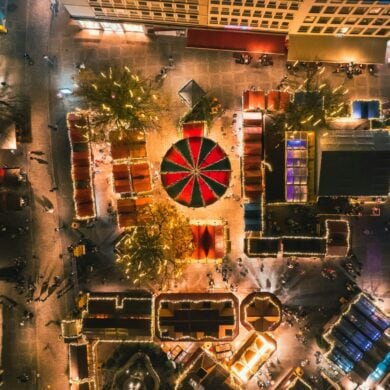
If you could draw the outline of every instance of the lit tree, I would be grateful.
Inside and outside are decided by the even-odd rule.
[[[184,265],[184,260],[190,256],[193,250],[193,234],[187,218],[183,215],[172,205],[166,202],[158,202],[147,207],[140,212],[140,219],[144,221],[143,225],[137,226],[130,232],[124,236],[117,246],[117,261],[123,269],[128,279],[134,284],[145,281],[165,287],[170,278],[178,278],[182,273]]]
[[[93,112],[91,119],[94,125],[105,129],[116,130],[149,130],[158,128],[159,120],[158,116],[164,109],[160,98],[153,86],[151,81],[142,77],[125,66],[124,68],[114,67],[110,67],[104,71],[97,73],[90,69],[81,70],[76,77],[76,81],[78,87],[75,92],[76,95],[84,98],[89,107]]]
[[[349,109],[348,101],[346,95],[348,91],[341,85],[337,87],[333,87],[329,81],[322,78],[322,70],[315,64],[307,64],[305,72],[299,73],[296,80],[290,80],[289,84],[297,87],[295,90],[296,95],[294,101],[289,103],[282,117],[287,127],[292,130],[314,130],[317,128],[328,128],[331,119],[348,115]]]

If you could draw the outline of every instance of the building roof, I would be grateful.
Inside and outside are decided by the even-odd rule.
[[[123,339],[139,337],[151,337],[152,297],[149,292],[142,290],[138,290],[125,293],[99,293],[89,294],[87,298],[87,305],[86,309],[83,313],[82,321],[83,333],[87,334],[92,337],[97,336],[101,338],[118,338]]]
[[[81,381],[89,377],[88,361],[88,357],[87,344],[69,344],[69,379],[72,381]]]
[[[188,340],[227,339],[231,339],[237,336],[238,326],[237,315],[238,317],[238,303],[236,297],[232,294],[228,293],[198,294],[193,293],[185,294],[175,294],[161,294],[156,300],[156,334],[161,339],[170,339],[174,340],[183,339]],[[227,329],[231,330],[231,335],[226,332]]]
[[[193,107],[200,101],[202,97],[206,95],[205,91],[193,80],[190,80],[180,89],[178,93],[181,98],[191,107]]]
[[[390,165],[390,151],[379,151],[375,150],[367,151],[357,151],[346,150],[342,151],[323,151],[321,157],[321,163],[318,196],[365,196],[388,195],[389,191]]]
[[[280,243],[280,239],[278,237],[274,238],[268,237],[251,237],[245,239],[244,244],[245,248],[245,252],[248,257],[271,256],[276,256],[279,250]]]
[[[362,64],[384,63],[385,59],[386,47],[388,38],[384,37],[344,37],[340,38],[335,36],[329,36],[296,34],[290,34],[288,45],[288,61],[304,61],[311,62],[320,61],[324,62],[345,63],[353,62]]]
[[[295,237],[293,236],[289,237],[282,237],[283,249],[284,254],[292,254],[290,255],[297,254],[319,254],[317,255],[325,254],[326,250],[326,239],[317,237]]]
[[[215,361],[213,359],[210,355],[200,349],[198,349],[194,354],[192,360],[194,362],[190,369],[181,381],[178,387],[181,390],[194,389],[193,382],[200,384],[201,388],[205,390],[228,390],[233,388],[229,384],[229,372],[223,367]]]

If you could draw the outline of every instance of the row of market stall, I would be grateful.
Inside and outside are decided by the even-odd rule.
[[[152,190],[152,181],[150,164],[147,157],[145,134],[143,131],[138,131],[124,132],[119,130],[110,132],[111,155],[113,160],[112,170],[113,184],[113,189],[117,197],[118,226],[122,228],[128,228],[136,225],[140,222],[141,214],[141,210],[151,202],[151,198],[149,195]]]
[[[71,147],[71,170],[73,186],[73,194],[76,217],[79,220],[86,220],[96,217],[96,209],[94,193],[93,178],[93,165],[91,149],[89,142],[89,129],[87,116],[81,113],[74,112],[70,112],[67,116],[68,133]]]

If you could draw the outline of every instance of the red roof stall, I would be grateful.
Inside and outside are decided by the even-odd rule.
[[[225,252],[224,233],[224,225],[220,224],[191,224],[191,226],[194,238],[194,250],[192,256],[193,259],[200,260],[215,260],[220,259],[224,256]]]
[[[185,123],[182,125],[183,137],[183,138],[198,137],[202,137],[204,136],[205,128],[205,123],[203,122],[188,122],[190,123]]]
[[[93,182],[91,168],[91,151],[89,143],[87,121],[86,117],[79,113],[70,112],[67,116],[68,133],[71,147],[71,163],[73,186],[75,209],[77,219],[85,219],[92,218],[96,216],[95,204],[93,192]]]
[[[250,90],[246,90],[248,91],[244,91],[242,99],[243,111],[252,111],[265,110],[266,106],[266,101],[265,92],[261,90],[256,90],[254,91]]]
[[[267,97],[267,110],[272,111],[274,111],[285,110],[285,109],[287,105],[291,100],[291,96],[288,92],[278,91],[273,90],[268,92]]]

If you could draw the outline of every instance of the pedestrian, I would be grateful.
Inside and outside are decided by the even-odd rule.
[[[170,55],[168,59],[168,63],[171,68],[174,67],[174,62],[175,64],[173,57]]]

